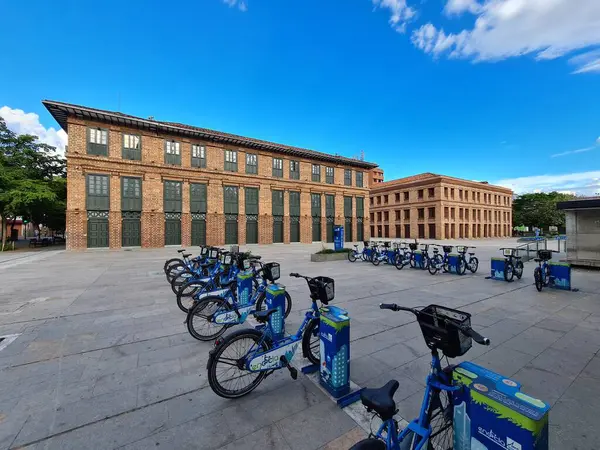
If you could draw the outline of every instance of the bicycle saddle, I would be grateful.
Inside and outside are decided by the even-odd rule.
[[[360,396],[362,404],[368,408],[374,410],[384,421],[393,417],[396,411],[396,405],[393,396],[399,386],[399,382],[396,380],[391,380],[386,384],[379,388],[365,389],[361,392]]]
[[[468,252],[468,254],[472,256],[476,254],[473,252]]]
[[[252,255],[248,258],[251,260],[260,260],[262,257],[259,255]]]
[[[253,314],[257,321],[263,323],[267,321],[269,317],[269,316],[278,311],[278,308],[271,308],[271,309],[259,311],[254,312]]]
[[[176,251],[179,253],[182,253],[186,251],[185,249],[181,249]]]
[[[186,258],[192,255],[191,253],[189,254],[182,254],[183,257]]]
[[[386,444],[382,441],[378,439],[370,438],[369,439],[365,439],[357,443],[349,449],[351,450],[386,450]]]

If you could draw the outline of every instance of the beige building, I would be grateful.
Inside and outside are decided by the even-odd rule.
[[[372,238],[427,239],[443,239],[505,237],[511,236],[512,222],[512,190],[502,187],[494,186],[487,183],[466,180],[430,173],[425,173],[391,181],[372,184],[370,191],[370,234]]]

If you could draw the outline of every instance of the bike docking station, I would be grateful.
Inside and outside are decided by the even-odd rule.
[[[505,259],[498,257],[491,257],[491,273],[489,279],[506,281],[504,275]]]
[[[529,396],[520,391],[521,384],[470,362],[461,362],[453,373],[453,385],[462,387],[453,395],[454,413],[454,450],[549,450],[548,429],[549,404]]]
[[[448,256],[448,273],[462,275],[461,271],[459,269],[460,259],[460,255],[459,255],[455,253],[449,253]]]
[[[335,306],[323,306],[320,310],[319,334],[320,338],[320,365],[312,365],[302,368],[302,372],[308,376],[326,394],[341,408],[345,407],[359,400],[362,389],[350,380],[350,321],[347,311]]]
[[[579,290],[571,287],[571,274],[572,272],[570,263],[560,262],[555,262],[549,261],[548,263],[550,270],[550,282],[547,286],[555,289],[571,291],[575,292]]]

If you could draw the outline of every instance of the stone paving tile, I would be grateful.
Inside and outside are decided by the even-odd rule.
[[[581,373],[581,377],[589,378],[600,379],[600,356],[594,356],[588,363]]]
[[[477,364],[485,367],[491,370],[504,375],[507,377],[511,377],[526,365],[533,359],[533,356],[502,345],[492,349],[481,356],[473,360]]]
[[[318,450],[347,450],[355,444],[360,441],[366,438],[367,436],[363,429],[359,427],[352,428],[353,429],[341,436],[328,443]]]
[[[509,340],[504,343],[503,346],[536,356],[556,342],[564,335],[564,333],[535,327],[531,327],[520,334]]]
[[[284,437],[277,425],[273,424],[265,427],[251,434],[220,448],[220,450],[233,450],[237,449],[260,450],[291,450],[291,447],[287,443]]]
[[[350,379],[357,384],[360,385],[372,378],[393,368],[385,363],[368,355],[353,359],[350,360]]]
[[[318,448],[356,427],[356,423],[333,402],[327,400],[277,422],[277,424],[292,450],[313,450]],[[307,432],[307,430],[315,430],[312,432]]]
[[[531,361],[531,366],[540,369],[545,370],[560,375],[574,378],[577,377],[588,364],[592,358],[589,354],[573,353],[566,352],[552,348],[548,348]]]
[[[411,348],[404,344],[400,343],[392,346],[380,351],[371,354],[371,357],[383,363],[392,368],[396,368],[416,359],[420,355],[416,355],[414,351]]]
[[[533,397],[538,398],[551,405],[555,403],[564,393],[573,381],[572,377],[558,375],[543,369],[539,369],[530,365],[529,364],[514,374],[513,379],[522,383],[522,392]]]

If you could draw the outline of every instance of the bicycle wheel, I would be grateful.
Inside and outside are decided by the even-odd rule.
[[[189,268],[182,262],[175,262],[168,266],[166,270],[166,275],[167,279],[171,284],[172,279],[180,272]]]
[[[228,311],[232,309],[227,301],[220,297],[210,296],[203,299],[195,304],[188,313],[186,320],[186,324],[189,332],[193,338],[203,341],[208,341],[213,340],[223,334],[230,325],[222,324],[217,324],[212,321],[212,317],[215,313]]]
[[[315,317],[309,324],[305,330],[303,334],[302,341],[302,347],[303,355],[313,364],[320,364],[320,340],[319,329],[320,319]]]
[[[472,257],[469,261],[468,268],[471,272],[472,273],[476,273],[478,269],[478,260],[476,257]]]
[[[432,393],[428,410],[428,422],[431,429],[431,434],[428,443],[428,450],[451,450],[453,447],[453,418],[454,414],[452,401],[449,392],[445,391],[434,390]]]
[[[411,255],[409,262],[409,264],[411,268],[415,268],[417,264],[414,255]]]
[[[428,270],[431,275],[435,275],[438,271],[438,267],[442,262],[443,261],[440,255],[435,255],[432,259],[429,265]]]
[[[428,256],[424,256],[421,260],[419,267],[422,270],[427,270],[430,264],[430,259]]]
[[[371,261],[373,265],[378,266],[380,264],[381,260],[379,259],[379,255],[373,255]]]
[[[397,256],[396,254],[395,265],[394,263],[395,267],[399,270],[402,270],[404,266],[403,259],[403,255],[399,254]]]
[[[354,252],[353,251],[349,251],[347,255],[350,262],[355,262],[357,258]]]
[[[467,269],[467,264],[465,258],[461,257],[459,257],[457,268],[457,274],[462,275],[464,275]]]
[[[163,269],[166,276],[168,267],[176,263],[177,263],[183,266],[185,264],[183,260],[179,258],[174,258],[167,260],[164,265]]]
[[[177,295],[180,287],[185,283],[194,277],[194,273],[189,269],[184,269],[171,279],[171,287],[174,294]]]
[[[518,260],[517,261],[515,264],[514,272],[516,277],[519,279],[521,279],[523,274],[524,267],[522,261]]]
[[[249,393],[257,387],[266,376],[266,371],[252,372],[245,369],[244,361],[249,352],[260,351],[268,351],[269,343],[262,339],[262,335],[259,331],[252,329],[242,329],[231,334],[218,346],[210,357],[207,366],[209,384],[214,393],[225,398],[238,398]]]
[[[544,277],[543,282],[544,280],[544,285],[546,286],[550,285],[551,279],[550,273],[550,269],[549,265],[546,265],[544,268]]]
[[[536,289],[540,292],[542,291],[543,287],[542,272],[540,267],[536,267],[534,271],[534,278]]]
[[[255,309],[258,311],[267,309],[266,302],[266,294],[263,292],[256,302]],[[292,308],[292,300],[290,295],[286,290],[285,295],[285,310],[284,317],[287,318]]]
[[[512,263],[513,262],[507,261],[505,264],[504,271],[504,275],[505,281],[510,282],[512,282],[514,277],[514,267]]]
[[[199,291],[205,287],[205,283],[193,280],[190,280],[182,285],[179,290],[176,297],[177,306],[184,312],[187,313],[189,312],[189,308],[194,304],[194,299],[190,297],[192,297]]]

